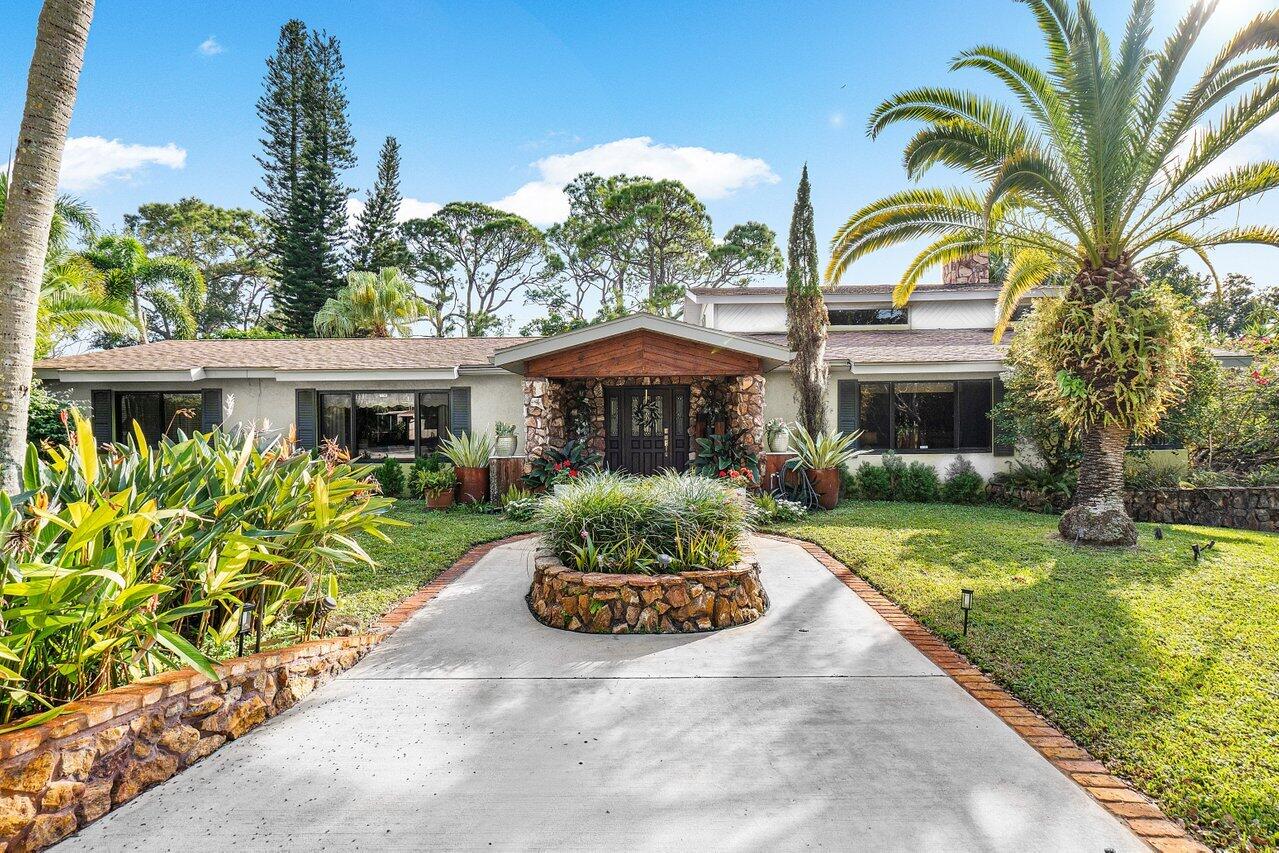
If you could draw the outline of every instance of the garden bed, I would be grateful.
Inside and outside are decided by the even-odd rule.
[[[632,633],[684,633],[716,630],[753,622],[766,612],[770,603],[759,579],[759,565],[753,553],[742,547],[741,560],[730,568],[661,575],[588,573],[568,569],[549,547],[541,546],[536,555],[534,576],[528,599],[530,609],[540,622],[554,628],[585,633],[615,634]]]

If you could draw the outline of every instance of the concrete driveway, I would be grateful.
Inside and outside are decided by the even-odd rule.
[[[63,842],[64,850],[420,850],[424,849],[689,850],[1062,851],[1145,850],[1145,845],[938,669],[824,568],[796,546],[762,539],[756,541],[773,609],[757,623],[714,634],[687,636],[585,636],[545,628],[531,618],[523,600],[532,572],[532,542],[518,542],[494,550],[357,666],[304,702]]]

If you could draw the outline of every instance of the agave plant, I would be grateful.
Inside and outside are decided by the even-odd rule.
[[[814,471],[838,468],[855,458],[868,452],[856,449],[856,443],[861,431],[847,434],[841,432],[824,433],[813,437],[801,424],[797,424],[792,437],[793,447],[799,467]]]
[[[855,213],[835,235],[826,279],[836,283],[853,261],[877,249],[923,238],[933,239],[907,267],[894,293],[895,304],[903,306],[927,269],[980,252],[999,251],[1010,261],[999,301],[998,339],[1021,298],[1051,278],[1066,282],[1058,326],[1050,335],[1073,342],[1069,350],[1046,353],[1059,361],[1043,379],[1046,393],[1062,404],[1057,415],[1081,434],[1084,451],[1074,508],[1063,517],[1060,531],[1073,541],[1135,542],[1135,530],[1122,504],[1122,458],[1131,433],[1147,431],[1176,394],[1184,367],[1185,349],[1160,337],[1180,319],[1139,294],[1146,285],[1137,265],[1146,259],[1190,250],[1207,264],[1209,248],[1231,244],[1279,245],[1279,227],[1241,224],[1224,212],[1279,186],[1279,160],[1227,166],[1220,157],[1279,111],[1279,9],[1262,13],[1228,40],[1189,87],[1176,83],[1217,2],[1195,2],[1162,46],[1150,47],[1155,0],[1135,0],[1121,40],[1112,44],[1085,0],[1025,0],[1041,31],[1048,58],[1047,67],[999,46],[983,45],[961,53],[951,67],[989,73],[1008,91],[1011,104],[953,88],[925,87],[902,92],[879,105],[869,120],[871,136],[902,121],[923,123],[903,154],[908,177],[918,178],[938,163],[968,173],[982,189],[909,189],[873,202]],[[1154,339],[1139,353],[1129,345],[1134,336]]]
[[[456,468],[483,468],[488,466],[493,450],[493,442],[487,433],[464,432],[459,436],[450,432],[441,443],[440,451]]]

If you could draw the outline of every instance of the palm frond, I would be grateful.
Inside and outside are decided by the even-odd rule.
[[[1026,294],[1045,283],[1053,275],[1062,272],[1062,258],[1037,249],[1026,249],[1014,252],[1008,271],[996,304],[997,317],[992,337],[993,342],[998,343],[1005,332],[1017,307]]]

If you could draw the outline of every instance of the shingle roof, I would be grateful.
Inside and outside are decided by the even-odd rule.
[[[522,337],[486,338],[325,339],[164,341],[49,359],[36,363],[39,369],[103,371],[167,371],[203,368],[230,368],[304,370],[432,369],[487,365],[496,350],[535,339]]]
[[[709,287],[690,288],[688,292],[699,296],[714,295],[765,295],[769,296],[786,295],[786,287],[771,287],[749,286],[740,288],[724,287],[713,288]],[[890,295],[897,285],[891,284],[858,284],[856,285],[842,285],[825,289],[823,293],[828,296],[872,294]],[[956,284],[923,283],[916,285],[915,292],[954,292],[958,293],[997,290],[1000,286],[992,284]]]
[[[908,363],[1002,361],[1007,353],[1010,334],[998,345],[991,343],[991,330],[973,329],[939,329],[935,330],[901,330],[833,331],[828,334],[826,356],[827,361],[851,361],[855,364],[878,363]],[[786,336],[775,334],[762,334],[755,337],[775,342],[784,342]]]

